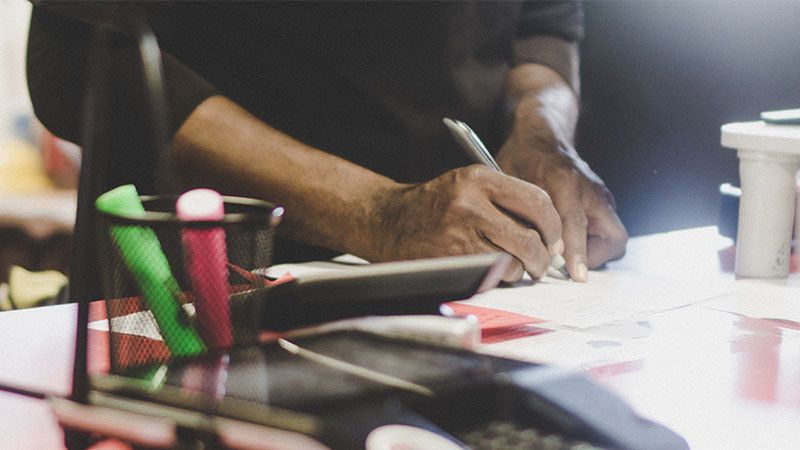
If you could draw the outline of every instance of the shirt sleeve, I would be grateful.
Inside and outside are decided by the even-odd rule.
[[[573,90],[578,95],[580,91],[578,44],[584,33],[582,7],[578,0],[570,1],[530,1],[523,4],[516,37],[513,43],[514,65],[529,63],[544,65],[557,73]]]
[[[583,9],[579,0],[565,0],[563,1],[528,1],[523,4],[517,34],[518,38],[523,38],[534,35],[551,35],[572,42],[578,42],[583,36],[584,31],[583,20]]]
[[[81,137],[82,101],[85,85],[86,63],[94,32],[96,26],[107,26],[108,5],[103,3],[63,2],[34,3],[29,35],[27,61],[27,76],[29,90],[35,113],[41,122],[53,133],[65,139],[78,143]],[[173,135],[195,108],[205,99],[218,93],[210,83],[167,53],[162,51],[162,57],[166,96],[169,118],[169,130]],[[129,112],[122,114],[128,119],[136,119],[132,115],[144,116],[146,112],[142,99],[131,98],[143,94],[138,55],[132,41],[121,35],[116,35],[112,43],[111,78],[114,82],[112,97],[114,103],[125,102]]]

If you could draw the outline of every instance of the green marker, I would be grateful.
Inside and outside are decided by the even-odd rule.
[[[148,227],[130,225],[114,225],[110,232],[124,261],[153,315],[163,338],[174,357],[189,357],[199,355],[205,351],[205,345],[192,326],[181,306],[181,293],[179,285],[173,276],[167,259],[154,232]],[[128,184],[113,189],[101,195],[95,203],[98,210],[107,214],[134,217],[146,213],[134,185]]]

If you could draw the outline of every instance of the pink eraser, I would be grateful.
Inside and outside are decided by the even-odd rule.
[[[231,347],[233,343],[229,306],[229,295],[226,242],[225,232],[222,227],[196,228],[187,225],[181,233],[185,256],[185,266],[193,287],[195,298],[196,321],[198,332],[209,348],[224,349]],[[218,192],[208,189],[196,189],[187,192],[180,196],[176,204],[176,211],[179,218],[184,221],[197,221],[220,220],[224,217],[224,203],[222,197]]]

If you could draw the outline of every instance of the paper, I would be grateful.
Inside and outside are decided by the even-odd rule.
[[[689,355],[689,351],[702,355],[717,352],[709,348],[728,348],[731,343],[753,332],[731,326],[736,317],[726,313],[694,305],[669,310],[640,320],[616,322],[585,329],[559,329],[512,341],[481,345],[478,351],[533,362],[552,364],[571,369],[588,370],[600,376],[635,370],[644,361],[673,361],[682,357],[676,355]],[[549,324],[536,324],[535,327],[544,328]]]
[[[538,318],[577,328],[587,328],[610,322],[634,318],[702,301],[727,292],[720,283],[707,283],[700,280],[684,280],[679,282],[630,272],[609,270],[591,272],[587,284],[552,278],[546,278],[540,282],[524,281],[512,288],[498,288],[479,294],[464,302],[471,305],[489,307]]]
[[[457,316],[474,316],[480,325],[481,333],[481,343],[488,344],[507,341],[535,335],[551,331],[543,328],[528,325],[542,323],[543,320],[536,318],[491,308],[480,307],[463,303],[453,302],[447,304]]]
[[[701,306],[709,308],[743,315],[754,318],[767,319],[779,318],[784,321],[800,322],[800,275],[791,275],[788,279],[772,280],[744,279],[735,281],[728,292],[702,302]]]
[[[588,283],[579,283],[554,277],[547,277],[536,283],[527,278],[513,287],[491,289],[459,304],[477,306],[540,319],[568,327],[580,329],[638,317],[695,303],[731,292],[730,280],[702,275],[677,277],[672,273],[663,277],[623,269],[619,270],[610,269],[603,271],[591,271]],[[278,277],[288,272],[299,278],[339,270],[350,270],[366,262],[348,255],[334,261],[279,265],[256,271],[271,277]]]
[[[448,304],[456,315],[463,316],[473,315],[477,318],[482,330],[490,330],[540,323],[544,320],[537,318],[513,313],[493,308],[481,307],[461,302],[453,302]]]
[[[550,364],[569,369],[577,369],[582,370],[593,367],[638,360],[643,358],[645,354],[643,347],[647,342],[638,340],[605,338],[576,331],[551,331],[523,338],[501,342],[481,345],[479,351],[484,353],[541,364]]]

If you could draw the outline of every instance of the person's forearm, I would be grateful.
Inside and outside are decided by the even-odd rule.
[[[507,102],[513,117],[511,134],[519,136],[530,142],[532,148],[536,150],[556,150],[559,146],[572,147],[575,129],[578,118],[578,100],[574,91],[557,73],[545,66],[536,64],[522,64],[511,70],[507,79]]]
[[[308,146],[265,124],[226,98],[216,95],[203,102],[189,117],[179,130],[173,141],[172,169],[178,175],[179,189],[200,185],[218,189],[224,193],[256,197],[283,205],[286,209],[285,219],[279,231],[286,237],[369,258],[375,253],[374,236],[377,218],[373,212],[378,194],[397,184],[391,180],[340,158]]]

